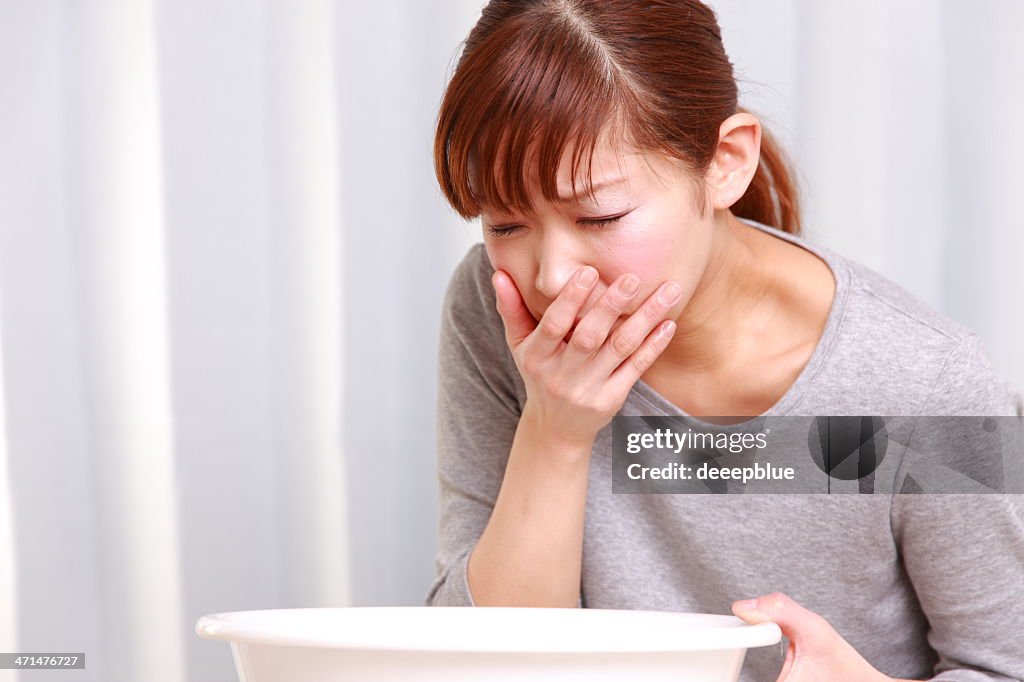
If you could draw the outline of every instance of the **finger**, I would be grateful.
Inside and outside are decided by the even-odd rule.
[[[775,592],[760,598],[733,603],[733,613],[748,622],[754,623],[771,621],[778,624],[784,635],[791,640],[793,646],[803,649],[813,649],[826,646],[839,636],[828,622],[817,614],[805,608],[782,592]]]
[[[676,330],[676,324],[671,321],[666,321],[655,330],[641,343],[640,347],[625,360],[609,377],[605,387],[615,395],[622,395],[627,394],[637,381],[651,366],[660,354],[664,351]]]
[[[582,266],[566,283],[553,302],[548,306],[537,325],[534,337],[531,341],[539,352],[550,355],[554,353],[562,344],[566,335],[572,327],[580,310],[588,298],[598,278],[598,271],[590,266]]]
[[[592,310],[576,323],[576,327],[569,335],[565,354],[567,362],[571,365],[581,365],[601,348],[615,324],[626,311],[639,290],[640,280],[637,276],[627,273],[618,279],[599,299]]]
[[[519,291],[514,282],[508,274],[500,270],[496,270],[491,279],[495,292],[496,306],[504,324],[506,339],[511,349],[516,347],[537,327],[537,322],[528,309]]]
[[[649,350],[637,357],[633,357],[646,339],[650,339],[651,331],[665,320],[681,295],[677,283],[674,295],[669,288],[675,282],[666,282],[647,298],[641,306],[624,322],[618,327],[595,357],[596,366],[607,375],[630,363],[625,362],[627,358],[632,360],[633,367],[627,371],[626,376],[635,374],[638,380],[658,355],[651,356]],[[655,336],[654,345],[665,339]],[[665,349],[659,347],[658,354]]]
[[[786,655],[783,666],[780,672],[778,680],[785,680],[793,667],[796,657],[796,653],[795,644],[790,640],[787,647]]]

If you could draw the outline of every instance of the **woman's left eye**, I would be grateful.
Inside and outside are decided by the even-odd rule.
[[[600,228],[604,227],[619,220],[633,211],[627,211],[624,213],[605,217],[579,218],[577,222],[587,225],[591,225]],[[508,236],[520,230],[522,226],[518,225],[510,225],[503,227],[488,227],[487,232],[491,237],[499,238]]]
[[[620,214],[614,216],[598,218],[581,218],[579,222],[600,227],[616,222],[627,214]]]

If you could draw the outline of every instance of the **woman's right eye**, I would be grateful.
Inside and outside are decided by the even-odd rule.
[[[506,227],[488,227],[488,235],[499,238],[513,233],[518,230],[522,226],[510,226]]]

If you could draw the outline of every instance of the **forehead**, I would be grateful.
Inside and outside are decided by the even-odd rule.
[[[672,162],[661,154],[641,150],[604,132],[595,142],[592,154],[589,147],[577,149],[575,144],[568,144],[560,157],[554,176],[557,198],[552,199],[553,203],[561,204],[581,203],[592,204],[602,196],[626,193],[644,186],[673,172]],[[546,169],[542,150],[535,145],[526,153],[520,181],[532,200],[538,202],[546,201],[541,190],[542,176]],[[510,180],[504,177],[503,153],[499,153],[492,170],[494,183],[499,186],[508,186]],[[492,205],[482,196],[479,203],[484,212],[498,214],[511,212],[498,205]],[[588,188],[593,188],[594,198],[587,195]]]

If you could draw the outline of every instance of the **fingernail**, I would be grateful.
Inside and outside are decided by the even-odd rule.
[[[639,279],[630,273],[624,278],[620,284],[620,289],[621,293],[627,296],[632,296],[639,290]]]
[[[581,270],[577,278],[577,282],[580,287],[589,287],[597,280],[597,272],[594,268],[587,266]]]
[[[751,621],[755,623],[765,622],[771,620],[766,614],[757,609],[758,599],[750,599],[736,602],[733,606],[733,611],[736,615],[749,622]]]
[[[769,622],[772,620],[767,615],[760,611],[754,610],[750,611],[739,611],[738,615],[743,619],[754,624],[765,622]]]
[[[672,282],[663,287],[659,295],[659,300],[664,304],[668,304],[673,303],[680,294],[681,288],[677,283]]]
[[[739,612],[745,612],[752,611],[756,610],[757,606],[757,599],[751,599],[749,600],[745,600],[739,601],[734,604],[734,611]]]

